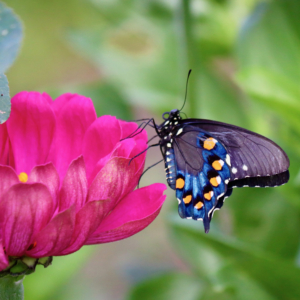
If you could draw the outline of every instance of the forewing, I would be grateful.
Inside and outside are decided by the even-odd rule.
[[[289,169],[289,160],[286,154],[277,144],[265,137],[245,129],[232,125],[215,121],[190,119],[184,124],[185,131],[192,130],[196,127],[209,133],[221,142],[225,147],[230,157],[231,171],[231,181],[238,180],[250,177],[267,177],[282,173],[282,174]],[[278,177],[272,177],[270,179],[269,186],[273,186],[277,185]],[[258,186],[260,180],[257,180]],[[271,181],[274,178],[274,183]],[[284,178],[288,178],[285,175]]]

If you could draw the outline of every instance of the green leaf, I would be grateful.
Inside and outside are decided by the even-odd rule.
[[[287,260],[293,262],[297,254],[299,242],[298,239],[299,233],[297,228],[300,227],[299,211],[299,202],[294,204],[297,200],[290,199],[292,192],[297,191],[292,187],[292,183],[281,187],[265,189],[253,189],[247,188],[239,189],[235,189],[232,196],[228,199],[221,211],[216,213],[216,217],[223,218],[223,213],[231,213],[232,231],[236,237],[265,251],[279,257],[283,257]],[[215,223],[220,220],[215,219],[211,222]],[[226,226],[224,221],[219,226]]]
[[[286,1],[280,0],[267,3],[260,3],[256,8],[243,27],[240,33],[237,45],[237,56],[239,63],[238,82],[251,97],[275,112],[299,132],[300,128],[299,113],[300,115],[300,89],[299,85],[300,75],[300,31],[299,14],[300,12],[299,1],[295,0]]]
[[[237,47],[237,51],[240,67],[243,69],[249,69],[255,67],[266,69],[270,72],[283,76],[295,84],[299,84],[300,74],[300,25],[299,20],[300,8],[298,0],[280,0],[267,3],[260,3],[249,18],[240,32]]]
[[[230,300],[250,300],[254,299],[259,300],[273,300],[277,299],[273,297],[258,284],[258,283],[243,272],[240,272],[238,269],[231,265],[227,265],[214,274],[210,279],[211,280],[211,284],[207,286],[203,296],[201,299],[204,300],[221,300],[219,299]]]
[[[13,63],[17,55],[21,45],[22,37],[22,25],[19,19],[13,12],[10,8],[6,7],[1,1],[0,4],[0,73],[4,73]]]
[[[150,300],[154,299],[159,300],[179,300],[183,299],[188,300],[195,300],[200,299],[201,291],[203,284],[199,279],[189,275],[177,273],[173,273],[169,274],[165,274],[154,278],[152,278],[137,285],[130,291],[129,296],[125,299],[130,300]]]
[[[60,290],[63,286],[81,267],[90,257],[92,252],[96,248],[93,246],[87,246],[89,247],[84,247],[78,251],[70,255],[58,257],[54,257],[53,260],[52,265],[45,269],[40,266],[36,267],[36,272],[30,275],[31,276],[26,276],[24,281],[25,295],[28,299],[33,300],[47,300],[52,296]]]
[[[300,113],[300,90],[299,85],[290,80],[286,77],[261,68],[253,67],[253,68],[242,71],[237,75],[237,81],[250,96],[253,99],[266,106],[270,110],[274,111],[297,130],[300,131],[300,121],[299,117]]]
[[[243,273],[259,286],[270,295],[278,299],[299,299],[300,295],[300,288],[299,284],[300,276],[300,269],[295,266],[292,262],[286,260],[282,257],[276,256],[269,252],[264,252],[252,245],[238,241],[228,236],[215,235],[211,233],[206,235],[199,231],[198,226],[189,225],[185,226],[178,222],[172,221],[172,235],[176,244],[177,249],[180,250],[195,272],[203,275],[203,271],[211,277],[222,270],[225,263],[230,264],[235,267],[238,271]]]
[[[11,106],[10,99],[9,88],[7,79],[5,75],[0,73],[0,124],[4,123],[8,118],[10,114]]]

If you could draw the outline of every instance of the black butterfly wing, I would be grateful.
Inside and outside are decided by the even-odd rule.
[[[262,187],[282,185],[288,181],[289,177],[288,172],[289,164],[289,160],[285,152],[279,146],[269,139],[256,133],[250,131],[233,125],[209,120],[197,119],[182,120],[182,127],[195,127],[208,132],[217,139],[220,140],[228,152],[230,158],[231,174],[230,184],[232,187],[251,186]]]

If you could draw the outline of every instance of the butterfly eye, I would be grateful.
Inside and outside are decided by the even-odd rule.
[[[165,112],[166,113],[163,113],[162,117],[165,121],[166,120],[169,118],[169,112]]]

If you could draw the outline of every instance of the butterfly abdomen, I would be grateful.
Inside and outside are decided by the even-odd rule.
[[[164,161],[165,159],[165,167],[166,177],[169,187],[175,190],[176,186],[176,172],[175,161],[174,150],[171,148],[166,151]]]

